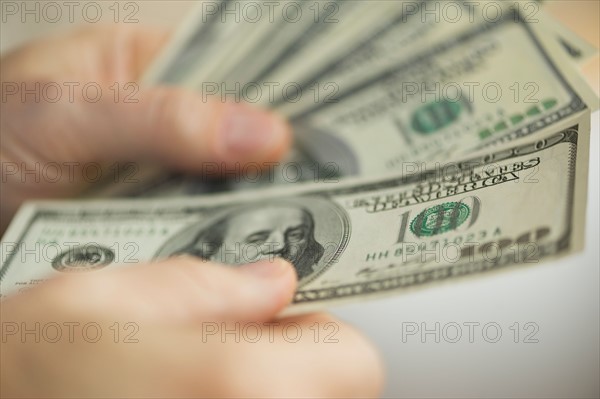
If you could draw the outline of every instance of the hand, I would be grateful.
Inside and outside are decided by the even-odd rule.
[[[289,125],[274,114],[245,105],[204,99],[198,93],[171,87],[144,88],[133,85],[126,85],[136,81],[168,36],[163,32],[151,29],[121,27],[117,28],[94,28],[63,37],[42,39],[2,58],[2,103],[0,119],[2,177],[0,231],[4,231],[19,205],[26,199],[71,197],[82,192],[97,175],[97,164],[107,169],[116,163],[136,162],[158,164],[167,168],[199,173],[206,162],[223,163],[230,171],[234,163],[254,162],[258,164],[276,161],[288,150],[291,140]],[[98,96],[94,87],[100,87],[102,95]],[[104,177],[111,172],[104,169]],[[57,96],[59,86],[62,95]]]
[[[0,353],[1,397],[234,397],[296,397],[371,397],[378,394],[382,383],[382,372],[377,356],[365,339],[352,329],[326,315],[310,315],[277,320],[272,324],[267,323],[291,300],[295,287],[295,271],[287,262],[278,260],[232,268],[201,262],[194,258],[180,257],[158,263],[64,277],[50,281],[0,303],[2,319],[2,347]],[[94,324],[84,332],[87,322]],[[69,326],[73,326],[70,343]],[[62,338],[56,341],[59,330]],[[101,338],[95,343],[100,330]],[[315,335],[315,325],[320,335]]]
[[[163,262],[58,278],[1,302],[2,340],[0,355],[1,396],[46,397],[162,397],[171,396],[246,397],[375,396],[381,387],[381,367],[373,349],[356,331],[324,314],[275,320],[278,326],[268,324],[290,300],[295,289],[295,271],[283,261],[234,269],[188,258],[174,258]],[[61,38],[42,40],[2,58],[2,104],[0,115],[2,177],[0,231],[4,229],[21,202],[28,199],[70,197],[86,189],[83,169],[89,162],[108,166],[117,162],[149,162],[191,173],[201,171],[203,162],[234,163],[277,161],[286,151],[292,138],[287,124],[275,115],[240,104],[204,101],[198,94],[175,88],[139,88],[138,103],[115,102],[109,86],[135,81],[167,36],[154,30],[100,28]],[[231,334],[221,339],[223,328],[235,329],[235,323],[259,323],[262,339],[254,343],[244,339],[237,344]],[[35,94],[23,95],[23,87],[35,90],[35,83],[56,83],[64,89],[58,101],[36,101]],[[331,323],[338,327],[337,343],[315,342],[315,322],[320,329]],[[79,89],[90,81],[103,88],[103,96],[96,103],[88,101]],[[91,321],[101,328],[102,336],[93,344],[80,329]],[[302,334],[300,341],[286,340],[286,326],[295,322]],[[39,172],[48,165],[59,165],[60,179],[50,179]],[[137,328],[136,343],[124,342],[126,324]],[[80,82],[72,103],[64,82]],[[53,344],[48,329],[61,327],[61,338]],[[24,330],[39,328],[40,341]],[[221,332],[207,334],[216,324]],[[121,338],[114,342],[117,330]]]

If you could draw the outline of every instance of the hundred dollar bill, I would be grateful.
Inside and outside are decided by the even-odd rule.
[[[597,55],[597,50],[563,25],[557,22],[536,3],[528,2],[487,0],[482,2],[441,2],[437,1],[423,2],[406,2],[401,6],[404,11],[394,20],[384,26],[367,40],[358,43],[341,58],[328,58],[321,70],[313,71],[313,75],[301,84],[297,92],[287,93],[287,98],[278,98],[273,105],[282,113],[290,117],[294,117],[318,103],[335,101],[336,97],[350,91],[358,84],[374,78],[422,53],[426,49],[430,51],[446,47],[453,38],[457,40],[469,30],[473,31],[483,24],[510,18],[517,18],[536,27],[539,35],[548,37],[557,42],[568,56],[579,65]],[[315,91],[311,87],[318,84],[322,86],[326,83],[336,87],[335,92],[321,90],[320,97],[299,94]]]
[[[339,6],[347,7],[353,3],[331,2],[321,4],[304,1],[300,3],[291,3],[298,7],[295,14],[286,14],[286,17],[279,20],[277,25],[259,46],[252,48],[250,54],[245,58],[228,73],[224,81],[230,87],[236,83],[245,84],[252,82],[257,82],[276,66],[278,60],[286,59],[313,36],[320,34],[332,24],[339,21]]]
[[[236,84],[257,83],[284,66],[300,69],[300,73],[287,73],[288,79],[304,88],[316,79],[335,82],[337,86],[363,80],[391,62],[405,59],[417,49],[435,45],[440,39],[455,35],[468,27],[481,23],[491,13],[506,13],[513,2],[426,2],[389,1],[382,3],[360,1],[294,2],[290,0],[264,7],[257,3],[244,0],[221,0],[216,2],[204,0],[194,7],[175,35],[146,73],[143,80],[148,84],[155,83],[183,84],[200,88],[205,81],[227,83],[228,91]],[[541,10],[538,3],[522,2],[519,8],[536,23],[543,22],[571,57],[578,62],[583,62],[597,54],[597,50]],[[343,31],[354,31],[356,36],[348,37]],[[355,23],[357,19],[368,27],[361,27]],[[280,111],[290,113],[289,107]],[[318,60],[309,63],[306,58]],[[311,78],[302,82],[303,76]]]
[[[288,0],[281,2],[267,2],[261,3],[249,0],[201,0],[194,6],[173,37],[145,73],[142,80],[147,84],[163,83],[193,86],[192,82],[196,79],[215,81],[221,80],[228,70],[236,65],[264,40],[273,29],[287,14],[285,10],[299,3]]]
[[[257,172],[258,164],[238,164],[226,169],[220,164],[205,164],[204,172],[194,175],[167,171],[150,165],[145,165],[137,169],[135,182],[115,183],[108,181],[103,185],[93,187],[83,195],[87,198],[112,198],[117,197],[140,198],[161,198],[262,189],[273,186],[280,186],[315,181],[336,182],[342,177],[339,166],[333,163],[320,164],[298,148],[292,148],[283,161],[263,165],[265,169]],[[222,172],[228,176],[224,179],[216,172]],[[127,175],[127,170],[119,175]]]
[[[42,202],[29,203],[20,210],[1,243],[0,295],[4,297],[29,288],[51,277],[66,273],[102,273],[111,269],[183,254],[231,265],[281,257],[293,262],[300,282],[290,312],[300,312],[323,307],[344,300],[355,300],[403,291],[432,282],[501,269],[513,264],[528,265],[576,251],[583,247],[589,141],[589,113],[563,122],[535,135],[457,162],[429,164],[422,170],[417,163],[404,173],[375,179],[351,180],[337,184],[312,184],[249,193],[161,200]]]
[[[299,93],[287,93],[288,98],[278,97],[272,105],[278,107],[278,111],[290,117],[299,113],[308,106],[321,101],[327,102],[332,100],[332,96],[344,93],[355,85],[381,73],[382,71],[410,58],[425,48],[433,48],[441,41],[446,41],[466,30],[484,22],[481,2],[458,1],[454,2],[425,1],[419,2],[393,2],[389,2],[398,10],[393,18],[381,22],[369,36],[364,36],[333,53],[328,53],[322,57],[317,65],[307,69],[306,64],[299,64],[305,69],[302,74],[296,74],[293,80],[298,82],[300,87]],[[322,97],[316,99],[312,96],[300,96],[299,94],[316,84],[321,85],[334,84],[336,88],[335,92],[320,93]],[[503,3],[496,3],[501,7],[499,12],[507,12],[508,6]]]
[[[483,146],[532,134],[549,125],[585,110],[592,96],[590,90],[573,68],[555,42],[538,35],[540,27],[528,24],[513,12],[497,22],[483,24],[444,44],[424,51],[416,57],[400,64],[338,96],[335,103],[316,104],[293,117],[298,145],[320,162],[331,161],[339,165],[343,174],[369,175],[396,170],[405,162],[454,159]],[[339,148],[334,159],[328,151],[331,147]]]
[[[156,59],[145,72],[142,78],[143,82],[148,85],[157,83],[180,84],[189,76],[205,66],[208,60],[212,60],[218,56],[222,44],[231,41],[240,26],[235,23],[225,23],[221,20],[219,11],[226,7],[231,7],[237,0],[220,0],[216,1],[201,1],[193,7],[189,15]],[[205,63],[198,63],[202,59]]]
[[[372,31],[399,12],[398,4],[403,1],[357,0],[336,0],[328,1],[283,2],[280,13],[276,13],[276,24],[266,20],[246,25],[254,25],[244,36],[256,36],[256,40],[244,39],[223,44],[232,47],[230,51],[222,51],[228,59],[225,64],[221,63],[218,71],[213,69],[211,74],[203,70],[189,76],[185,82],[185,86],[202,90],[207,82],[224,84],[218,88],[229,93],[238,90],[244,96],[248,90],[244,86],[251,85],[250,96],[258,98],[254,102],[266,105],[272,100],[270,94],[256,93],[256,85],[263,85],[265,90],[278,85],[280,90],[275,89],[274,97],[279,97],[288,85],[295,85],[304,74],[309,75],[314,66],[338,53]],[[288,6],[295,6],[295,11],[291,15]],[[217,94],[212,89],[210,94]]]
[[[261,45],[279,24],[279,21],[285,17],[283,10],[293,2],[287,0],[279,3],[275,2],[260,3],[249,0],[231,0],[215,11],[215,18],[219,18],[225,27],[233,25],[237,27],[232,36],[220,41],[218,53],[209,58],[197,58],[195,65],[182,83],[188,87],[202,89],[202,83],[209,82],[221,82],[233,68],[239,65],[245,57],[252,53],[253,49]],[[269,5],[278,7],[270,9]]]
[[[272,64],[255,80],[284,84],[292,82],[297,84],[302,83],[317,70],[328,64],[329,60],[338,58],[346,53],[350,49],[355,47],[357,42],[364,40],[379,30],[381,25],[387,25],[402,13],[403,0],[385,1],[377,0],[344,1],[346,9],[341,8],[338,16],[330,17],[331,21],[323,20],[321,24],[327,28],[319,29],[316,34],[310,34],[310,29],[298,39],[286,53],[286,57],[272,58]]]
[[[563,50],[553,42],[553,25],[544,23],[540,10],[535,14],[522,7],[534,22],[528,24],[518,13],[503,11],[503,19],[493,23],[480,22],[449,24],[450,28],[432,18],[431,23],[420,24],[419,9],[406,8],[408,14],[393,21],[365,47],[349,59],[356,68],[349,68],[352,77],[369,66],[388,64],[399,59],[398,55],[410,42],[431,43],[443,39],[447,40],[399,64],[393,64],[389,70],[347,93],[339,94],[338,103],[307,102],[312,108],[293,118],[298,146],[290,157],[281,164],[300,169],[300,179],[283,179],[281,169],[272,178],[246,184],[242,181],[214,181],[175,174],[161,173],[139,185],[125,187],[124,194],[139,196],[175,196],[263,187],[268,185],[319,179],[329,179],[346,175],[378,173],[393,170],[405,161],[448,159],[500,140],[509,140],[532,133],[549,124],[585,109],[585,84],[564,57],[557,55]],[[469,22],[469,7],[456,3],[454,7],[461,7]],[[482,10],[470,9],[474,16],[482,14]],[[442,33],[431,33],[440,28]]]

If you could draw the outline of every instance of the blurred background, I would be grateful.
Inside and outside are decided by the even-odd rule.
[[[513,268],[508,272],[440,284],[392,298],[345,306],[332,309],[333,313],[362,329],[378,346],[385,360],[387,372],[385,397],[600,397],[600,336],[599,211],[599,112],[592,115],[592,127],[586,246],[584,253],[534,267]],[[583,1],[543,1],[545,9],[556,18],[597,48],[600,44],[600,2],[596,0]],[[89,24],[76,12],[72,23],[65,17],[54,23],[29,17],[24,23],[18,18],[3,18],[0,27],[0,53],[4,53],[35,38]],[[119,1],[120,19],[134,11],[139,24],[174,27],[187,15],[194,1]],[[443,327],[449,323],[480,323],[472,343],[464,339],[455,344],[441,340],[437,343],[433,334],[422,339],[420,334],[402,338],[403,328],[415,326],[433,329],[437,322]],[[582,67],[583,73],[596,92],[600,93],[600,63],[597,57]],[[490,343],[482,338],[481,327],[487,323],[495,323],[501,327],[502,337],[497,343]],[[101,1],[104,13],[115,1]],[[108,15],[98,23],[111,23],[112,15]],[[0,0],[3,11],[6,3],[16,3]],[[515,340],[515,330],[520,331],[520,336]],[[88,2],[76,2],[82,7]]]

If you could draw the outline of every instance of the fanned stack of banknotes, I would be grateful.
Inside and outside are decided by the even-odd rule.
[[[294,149],[287,159],[259,173],[254,167],[243,177],[223,181],[173,174],[150,167],[141,182],[99,190],[122,198],[27,203],[19,212],[2,241],[1,296],[17,292],[59,273],[83,272],[98,273],[114,268],[184,254],[233,266],[279,256],[294,263],[300,284],[290,311],[304,311],[348,300],[357,300],[492,271],[523,267],[580,250],[583,246],[591,111],[597,110],[597,99],[580,74],[580,64],[597,55],[595,49],[545,13],[541,3],[514,1],[458,1],[344,0],[255,2],[240,0],[201,1],[144,76],[145,85],[170,84],[199,90],[207,98],[246,102],[275,110],[289,119],[295,134]],[[20,251],[41,245],[46,256],[35,262],[27,261]]]

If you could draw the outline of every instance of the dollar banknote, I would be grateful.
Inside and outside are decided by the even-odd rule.
[[[297,97],[297,90],[310,90],[315,85],[331,82],[327,87],[319,87],[325,96],[350,84],[365,80],[395,63],[409,58],[421,49],[436,46],[442,40],[457,36],[465,30],[489,20],[490,9],[494,10],[493,20],[507,13],[515,6],[521,11],[521,16],[532,23],[545,25],[549,34],[558,42],[574,61],[581,63],[597,54],[595,49],[544,12],[537,2],[502,2],[486,0],[482,2],[463,1],[444,3],[433,1],[415,2],[399,1],[345,1],[297,2],[286,0],[268,8],[247,0],[221,0],[217,2],[199,2],[168,45],[144,76],[146,84],[164,83],[184,85],[213,95],[238,91],[237,95],[265,106],[280,105],[287,99]],[[279,111],[292,116],[301,104],[285,107]],[[286,87],[286,90],[275,90],[268,95],[260,95],[275,84]],[[253,88],[263,86],[260,94]]]
[[[512,13],[497,22],[482,24],[438,47],[427,49],[411,60],[403,62],[339,95],[327,104],[314,103],[292,118],[299,145],[319,161],[333,161],[340,166],[342,174],[370,175],[393,170],[407,162],[452,159],[487,145],[529,135],[555,122],[585,110],[592,96],[578,74],[572,73],[572,64],[567,62],[555,43],[539,35],[539,28],[521,19],[518,14]],[[337,152],[339,158],[334,160],[321,140],[347,149],[347,153]]]
[[[509,19],[518,19],[536,28],[537,35],[550,38],[560,44],[570,59],[579,64],[584,62],[597,54],[597,50],[550,16],[537,2],[516,2],[487,0],[480,2],[461,1],[457,2],[413,2],[397,3],[396,8],[403,10],[396,18],[383,25],[366,40],[357,41],[346,49],[343,57],[328,56],[321,69],[311,69],[312,76],[303,80],[299,83],[300,93],[324,82],[335,82],[336,92],[324,98],[325,102],[334,100],[336,96],[351,90],[359,83],[371,80],[422,54],[425,49],[430,51],[447,47],[451,40],[460,40],[470,31],[475,31],[483,25]],[[296,93],[288,93],[286,98],[278,98],[273,105],[290,118],[302,112],[303,108],[319,102],[306,96],[298,102]],[[493,16],[489,11],[494,9]]]
[[[257,76],[246,76],[247,80],[258,84],[268,82],[284,85],[301,85],[309,79],[315,72],[325,67],[332,61],[343,57],[359,43],[369,39],[379,31],[381,26],[386,26],[397,21],[403,10],[404,1],[387,1],[373,0],[368,2],[362,1],[355,1],[347,2],[345,14],[341,12],[335,18],[336,23],[321,22],[328,28],[317,30],[315,34],[311,28],[300,35],[291,47],[286,50],[284,57],[273,58],[269,67]],[[277,101],[286,92],[278,91],[274,97],[261,96],[260,103],[264,105]],[[351,3],[352,7],[348,8]]]
[[[529,2],[452,2],[468,19],[422,19],[441,2],[386,2],[391,8],[367,8],[364,2],[333,1],[326,19],[301,19],[295,26],[281,16],[258,23],[225,23],[218,9],[250,2],[225,0],[213,4],[217,9],[196,11],[147,74],[146,83],[174,83],[202,91],[206,82],[218,84],[215,96],[225,87],[272,81],[295,81],[300,92],[323,80],[335,83],[335,91],[319,98],[302,95],[298,102],[279,98],[258,101],[290,117],[296,134],[296,146],[282,165],[293,164],[302,178],[285,179],[279,170],[256,179],[210,181],[180,174],[150,173],[150,179],[124,192],[136,200],[32,203],[22,209],[2,241],[0,296],[11,295],[62,273],[100,273],[116,268],[184,254],[233,266],[281,256],[294,264],[300,282],[290,313],[322,308],[335,303],[397,293],[439,281],[504,269],[510,265],[528,266],[582,249],[584,236],[590,110],[598,103],[578,74],[576,65],[593,55],[594,49]],[[498,18],[483,18],[481,12],[489,4],[500,6]],[[298,8],[309,15],[313,3],[301,2]],[[325,20],[338,17],[345,22],[330,26]]]
[[[589,141],[589,112],[568,118],[529,136],[455,162],[422,165],[417,163],[402,173],[369,179],[361,178],[333,184],[319,183],[238,194],[155,200],[86,201],[29,203],[20,210],[1,242],[0,295],[4,297],[30,288],[50,277],[66,273],[103,273],[112,269],[184,254],[231,265],[282,257],[294,264],[299,280],[299,285],[289,312],[302,312],[331,305],[340,301],[354,300],[401,292],[435,282],[504,269],[510,265],[527,266],[575,251],[583,247]]]
[[[204,64],[199,64],[199,60],[215,59],[220,50],[222,44],[231,41],[238,29],[238,24],[224,23],[217,12],[233,2],[229,0],[220,0],[216,2],[202,2],[193,7],[188,18],[181,28],[177,31],[169,43],[145,72],[142,78],[142,82],[148,85],[157,84],[180,84],[199,69]]]
[[[527,11],[526,18],[517,10],[505,6],[499,18],[489,22],[484,19],[468,19],[455,23],[441,21],[422,24],[418,9],[411,9],[388,24],[331,72],[340,89],[329,102],[326,98],[318,101],[309,93],[298,101],[280,106],[277,110],[291,116],[296,138],[296,147],[291,156],[282,162],[283,167],[291,164],[300,170],[300,179],[267,179],[249,184],[237,181],[209,181],[188,176],[164,173],[140,185],[123,187],[127,195],[148,196],[174,196],[248,189],[315,179],[315,168],[323,179],[355,175],[374,175],[400,169],[405,162],[443,160],[461,157],[482,147],[532,134],[556,122],[586,110],[594,100],[587,86],[557,41],[553,25],[544,23],[544,14]],[[344,81],[354,82],[352,86],[340,84]],[[283,176],[279,170],[274,176]],[[464,4],[463,12],[470,9]]]
[[[306,62],[307,54],[312,58],[328,51],[327,46],[336,49],[344,43],[352,42],[357,34],[366,34],[377,27],[377,22],[398,8],[388,1],[344,1],[340,0],[322,1],[290,1],[257,3],[249,0],[221,0],[217,2],[199,1],[173,38],[145,75],[145,82],[175,83],[201,89],[204,82],[255,82],[262,77],[283,69],[297,66],[296,57]]]
[[[298,83],[300,93],[313,85],[324,86],[324,82],[334,82],[336,89],[335,96],[350,90],[355,85],[368,80],[389,68],[414,56],[424,48],[434,49],[439,42],[458,36],[461,32],[485,22],[481,10],[484,3],[460,2],[443,3],[434,1],[425,2],[391,2],[399,12],[391,19],[384,21],[368,36],[350,43],[335,54],[327,54],[318,65],[307,68],[302,75],[297,74],[293,77]],[[300,112],[304,106],[320,102],[307,97],[296,100],[299,93],[287,93],[287,98],[280,97],[275,99],[272,105],[280,111],[290,117]],[[441,5],[450,5],[456,14],[456,18],[449,19],[440,17],[442,13]],[[504,14],[510,9],[506,3],[499,3]],[[330,91],[324,101],[332,100]],[[290,79],[292,75],[288,74],[287,78]]]

